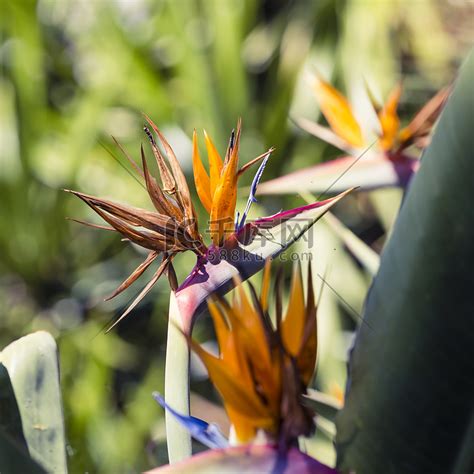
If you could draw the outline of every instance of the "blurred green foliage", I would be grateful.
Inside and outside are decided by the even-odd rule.
[[[113,134],[135,158],[143,140],[141,111],[146,112],[166,132],[191,181],[191,130],[207,128],[221,151],[239,115],[244,125],[241,160],[249,160],[270,146],[278,147],[266,170],[264,179],[334,156],[335,151],[294,128],[289,116],[317,117],[318,111],[305,75],[317,70],[348,93],[356,105],[366,80],[381,98],[401,76],[406,84],[401,116],[408,118],[436,89],[450,81],[473,38],[470,7],[462,3],[444,4],[433,0],[372,2],[357,0],[284,1],[192,0],[133,1],[1,0],[0,23],[0,308],[0,347],[33,330],[46,329],[56,337],[59,344],[70,472],[133,473],[166,462],[162,413],[150,397],[153,390],[162,390],[168,287],[164,280],[115,332],[105,335],[102,328],[133,297],[133,290],[109,303],[100,302],[138,263],[140,250],[125,244],[115,236],[66,221],[65,216],[90,219],[88,208],[60,190],[70,188],[147,207],[146,193],[130,175],[128,166],[112,143]],[[359,320],[352,313],[360,310],[369,279],[346,254],[330,229],[323,226],[315,233],[321,244],[314,252],[322,273],[329,266],[327,278],[346,302],[327,289],[320,308],[321,340],[319,388],[328,391],[333,383],[344,384],[346,343]],[[340,211],[340,217],[374,248],[380,249],[401,197],[398,191],[380,191],[370,196],[353,197]],[[261,215],[304,202],[300,196],[262,200],[253,212]],[[334,460],[332,445],[324,434],[307,444],[307,449],[328,463]],[[176,264],[181,279],[194,262],[194,256],[182,256]],[[218,402],[205,380],[196,380],[194,389]],[[204,319],[195,331],[200,339],[213,337]]]

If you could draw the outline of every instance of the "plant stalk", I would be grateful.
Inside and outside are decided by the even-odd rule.
[[[189,391],[189,375],[190,353],[187,341],[179,329],[182,327],[182,319],[174,292],[171,292],[170,297],[168,330],[165,367],[165,398],[167,403],[178,412],[188,416],[190,412]],[[189,432],[181,425],[176,420],[170,412],[166,411],[165,416],[168,453],[170,464],[180,461],[192,455],[191,438]]]

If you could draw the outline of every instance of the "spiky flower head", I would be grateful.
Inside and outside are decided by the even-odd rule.
[[[313,375],[317,352],[316,307],[312,283],[311,266],[308,270],[307,297],[304,296],[303,281],[299,263],[294,266],[288,305],[284,313],[282,302],[282,273],[276,279],[273,295],[275,316],[273,321],[269,313],[270,261],[266,262],[260,297],[249,282],[250,299],[241,283],[237,280],[233,298],[230,303],[217,295],[208,302],[219,345],[219,356],[215,356],[190,338],[190,343],[207,368],[210,378],[222,396],[226,411],[232,423],[234,442],[238,444],[250,442],[263,434],[267,441],[277,442],[281,446],[287,447],[295,443],[298,436],[309,436],[315,429],[312,411],[302,404],[302,397]]]
[[[161,183],[156,180],[149,171],[143,146],[141,149],[142,168],[118,145],[139,175],[144,180],[149,197],[156,210],[152,211],[117,203],[76,191],[69,191],[87,203],[110,227],[80,222],[93,227],[115,231],[121,234],[124,239],[143,247],[149,251],[147,257],[134,271],[106,300],[113,298],[125,290],[140,277],[151,264],[162,255],[161,263],[151,279],[114,325],[128,315],[131,311],[151,289],[163,273],[167,273],[172,288],[176,289],[178,285],[172,263],[174,257],[178,252],[191,251],[202,258],[208,250],[199,231],[197,216],[186,179],[178,160],[171,146],[153,121],[145,115],[146,119],[162,146],[163,152],[148,127],[144,128],[157,164]],[[209,136],[205,134],[210,164],[210,179],[200,160],[194,133],[193,162],[197,190],[202,203],[210,215],[210,232],[213,243],[219,246],[234,229],[234,217],[237,194],[237,181],[240,175],[253,164],[263,159],[267,159],[272,149],[252,160],[239,170],[238,165],[241,124],[239,119],[236,130],[232,132],[224,161],[222,161]]]
[[[401,128],[400,121],[397,111],[402,92],[402,86],[399,82],[391,91],[385,104],[381,105],[376,101],[368,89],[368,95],[378,119],[380,129],[378,133],[378,145],[391,159],[396,159],[404,149],[413,144],[421,148],[425,148],[432,127],[440,113],[443,105],[449,93],[448,87],[441,90],[429,101],[420,110],[406,127]],[[358,122],[347,99],[336,89],[320,77],[316,77],[314,83],[314,90],[322,112],[335,135],[335,143],[342,141],[341,148],[362,149],[368,145],[361,126]],[[329,137],[327,129],[325,137]],[[324,136],[319,136],[324,140]]]

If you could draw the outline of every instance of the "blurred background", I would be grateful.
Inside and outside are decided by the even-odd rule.
[[[143,258],[141,250],[121,242],[118,236],[66,221],[67,216],[94,221],[92,213],[84,204],[61,189],[69,188],[149,208],[148,198],[110,137],[114,135],[137,160],[140,143],[144,143],[142,111],[151,116],[169,139],[191,182],[191,133],[196,127],[203,145],[202,128],[207,129],[222,152],[239,115],[243,120],[241,163],[273,146],[277,147],[264,174],[264,180],[337,156],[337,151],[294,127],[291,117],[319,118],[319,111],[307,77],[316,70],[347,94],[356,108],[366,80],[379,98],[384,98],[397,80],[403,79],[404,87],[400,113],[405,122],[433,93],[454,79],[456,71],[474,39],[473,3],[468,1],[402,0],[368,1],[136,0],[124,1],[0,0],[0,347],[31,331],[47,329],[59,343],[70,473],[136,473],[167,461],[163,413],[150,396],[153,390],[163,391],[164,356],[169,288],[164,278],[132,314],[109,335],[103,329],[139,291],[140,283],[110,303],[102,301]],[[344,387],[346,354],[371,277],[348,254],[329,226],[322,222],[315,227],[316,248],[307,249],[303,240],[296,250],[311,253],[333,289],[324,289],[319,311],[320,336],[319,371],[314,386],[325,392],[336,394]],[[379,253],[401,202],[400,190],[386,190],[352,197],[336,210],[339,218]],[[198,364],[193,375],[194,414],[225,425],[216,395]],[[253,211],[253,217],[304,203],[301,195],[261,198]],[[329,422],[307,449],[323,461],[334,462],[331,438],[334,428]],[[197,324],[194,336],[202,342],[214,338],[206,315]],[[177,273],[181,280],[195,262],[192,254],[177,258]],[[241,192],[239,207],[245,203],[247,193]],[[199,207],[202,225],[206,222],[203,208]]]

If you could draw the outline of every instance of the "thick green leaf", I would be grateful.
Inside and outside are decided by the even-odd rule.
[[[349,365],[350,372],[345,407],[336,418],[338,465],[342,470],[364,473],[461,473],[472,457],[474,446],[472,442],[472,419],[474,395],[474,327],[472,294],[474,286],[472,267],[474,260],[474,207],[471,200],[474,187],[474,55],[471,55],[461,71],[455,90],[442,115],[431,144],[424,155],[421,166],[407,194],[391,237],[383,254],[380,268],[367,298],[364,316],[366,324],[361,324]]]
[[[0,428],[0,472],[3,474],[17,474],[21,473],[34,474],[46,474],[45,470],[31,458],[26,448],[11,437]]]
[[[26,443],[23,432],[21,417],[8,371],[4,365],[0,362],[0,430],[8,436],[15,440],[18,444],[26,449]]]
[[[20,412],[25,439],[31,456],[49,472],[61,474],[67,472],[64,426],[59,378],[59,372],[56,343],[50,334],[44,331],[40,331],[21,338],[6,347],[0,355],[0,360],[8,371]]]
[[[44,473],[44,471],[36,462],[32,460],[28,452],[26,443],[23,432],[20,413],[8,372],[4,365],[0,362],[0,472],[4,474],[11,474],[20,472],[37,473]]]

